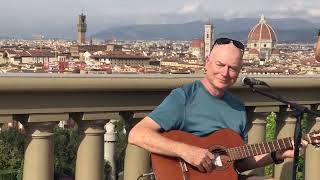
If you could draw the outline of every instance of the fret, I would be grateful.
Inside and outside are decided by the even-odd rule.
[[[236,153],[237,155],[237,159],[240,159],[240,154],[238,148],[235,148]]]
[[[253,147],[252,149],[253,144],[251,144],[250,143],[249,148],[251,152],[251,156],[254,156],[255,152],[254,154]]]
[[[254,155],[257,155],[258,154],[254,144],[251,146],[254,148],[252,148]]]
[[[230,154],[232,160],[235,160],[235,157],[233,149],[231,149]]]
[[[246,145],[242,146],[243,154],[244,154],[243,158],[247,157],[246,148],[245,150],[245,146]]]
[[[243,155],[242,146],[240,146],[239,149],[240,158],[243,159]]]
[[[291,138],[285,138],[286,149],[292,148],[293,146],[291,140]]]
[[[234,148],[231,149],[232,156],[233,158],[231,159],[236,160],[237,158],[237,156]]]
[[[266,146],[270,149],[267,151],[266,152],[272,151],[271,150],[269,143],[269,142],[264,143],[268,145]]]
[[[252,153],[251,145],[249,145],[248,147],[247,145],[250,158],[252,155],[253,157],[253,151]]]
[[[244,158],[245,156],[245,152],[243,148],[244,148],[244,146],[240,146],[241,154],[241,158]]]
[[[264,149],[264,155],[267,151],[265,143],[262,143],[262,145]]]
[[[291,137],[288,138],[289,144],[290,145],[289,148],[290,148],[294,147],[293,146]]]
[[[248,157],[252,156],[250,154],[250,153],[248,145],[246,145],[246,150],[248,154],[247,158]]]
[[[286,149],[286,142],[285,144],[284,139],[280,139],[282,140],[283,148],[284,149]]]
[[[269,147],[269,151],[267,152],[270,152],[275,151],[271,148],[273,147],[269,144],[272,144],[272,141],[271,141],[267,142],[267,143]]]
[[[262,151],[259,144],[257,144],[260,151],[259,154],[262,154]]]
[[[261,151],[259,144],[255,144],[258,146],[259,154],[262,154]]]
[[[279,140],[276,141],[278,146],[278,150],[282,150],[282,149],[279,143]]]
[[[271,144],[272,144],[275,151],[277,150],[274,145],[274,142],[271,142]]]
[[[231,148],[229,149],[227,149],[226,152],[230,159],[231,160],[233,160],[232,153],[231,152]]]
[[[262,151],[262,154],[265,154],[266,152],[266,147],[265,149],[264,144],[259,144],[262,145],[264,151]]]
[[[270,152],[271,148],[269,145],[269,143],[263,143],[266,144],[269,146],[269,150],[265,150],[267,151],[264,153],[266,153]],[[271,144],[272,144],[272,143],[271,142]]]

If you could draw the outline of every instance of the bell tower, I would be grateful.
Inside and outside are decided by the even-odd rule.
[[[204,26],[204,59],[210,55],[210,53],[213,42],[214,37],[213,36],[213,30],[214,32],[213,25],[210,23],[206,23]]]
[[[85,42],[85,34],[87,29],[86,18],[86,17],[83,13],[79,15],[79,21],[77,26],[78,32],[78,44],[84,44]]]

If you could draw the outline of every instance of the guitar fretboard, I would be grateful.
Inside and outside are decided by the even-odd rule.
[[[254,144],[250,144],[232,148],[227,149],[227,153],[229,154],[230,160],[234,160],[233,161],[242,159],[254,156],[263,154],[270,153],[274,151],[284,150],[293,148],[292,141],[291,137],[287,137],[289,138],[280,139],[272,141]]]

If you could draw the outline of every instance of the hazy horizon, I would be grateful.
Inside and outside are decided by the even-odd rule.
[[[78,15],[82,13],[87,14],[88,35],[93,34],[111,27],[122,25],[143,24],[161,24],[184,23],[198,20],[217,19],[248,18],[259,18],[262,13],[269,19],[286,18],[298,18],[307,20],[314,23],[320,23],[320,1],[309,0],[301,1],[296,1],[284,0],[280,2],[276,0],[249,0],[244,2],[228,0],[221,1],[211,0],[190,0],[186,1],[180,0],[156,0],[152,1],[142,0],[137,0],[133,1],[125,0],[121,1],[111,0],[100,1],[96,0],[86,1],[82,0],[74,1],[68,1],[58,0],[54,1],[46,0],[31,0],[27,3],[22,3],[17,0],[13,0],[3,2],[0,8],[0,22],[2,25],[0,29],[0,37],[30,37],[34,34],[41,34],[50,37],[67,38],[74,39],[76,36],[76,25],[78,21]]]

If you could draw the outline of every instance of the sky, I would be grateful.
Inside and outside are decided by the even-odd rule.
[[[79,14],[83,13],[87,16],[88,34],[93,34],[101,30],[104,30],[114,26],[134,24],[156,24],[181,23],[199,20],[205,20],[219,18],[227,19],[248,17],[259,18],[262,13],[268,18],[278,18],[297,17],[302,19],[306,19],[312,22],[320,23],[320,0],[245,0],[241,1],[233,0],[27,0],[0,0],[0,36],[16,36],[28,34],[42,34],[60,36],[72,36],[76,30],[76,26]]]

